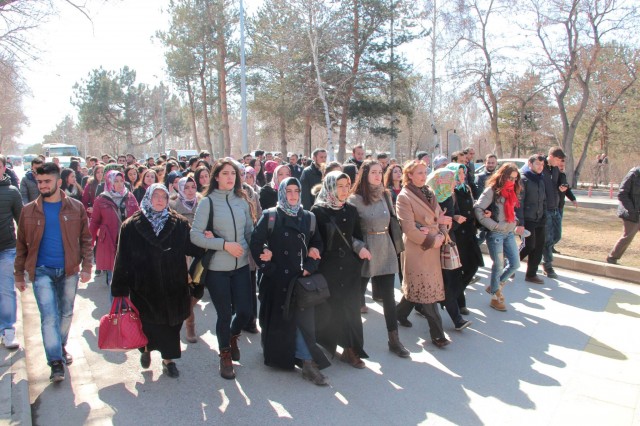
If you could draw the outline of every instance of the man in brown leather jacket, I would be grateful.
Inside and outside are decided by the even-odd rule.
[[[14,270],[15,285],[21,291],[26,290],[25,271],[33,283],[34,294],[37,302],[41,317],[43,341],[48,364],[51,366],[51,382],[63,381],[65,373],[63,363],[70,364],[74,359],[66,352],[65,347],[72,319],[74,302],[78,283],[78,272],[82,282],[88,282],[91,276],[92,255],[91,238],[88,226],[88,219],[82,203],[67,196],[59,188],[61,183],[59,167],[54,163],[45,163],[36,170],[36,179],[40,196],[23,208],[19,219]]]

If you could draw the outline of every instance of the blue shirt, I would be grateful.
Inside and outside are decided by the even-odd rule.
[[[45,266],[53,268],[64,268],[65,264],[64,259],[64,250],[59,215],[62,205],[62,201],[58,202],[42,202],[45,216],[45,224],[42,239],[39,248],[36,266]]]

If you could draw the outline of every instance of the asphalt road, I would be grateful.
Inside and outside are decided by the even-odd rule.
[[[559,270],[560,280],[547,280],[545,285],[534,286],[524,283],[522,269],[505,290],[508,312],[491,310],[484,288],[488,281],[488,270],[484,267],[479,274],[483,279],[466,290],[473,326],[459,333],[443,310],[444,328],[454,343],[444,349],[437,349],[428,341],[427,320],[412,314],[413,328],[400,328],[401,339],[411,352],[411,359],[400,359],[388,351],[381,305],[368,298],[369,313],[363,316],[366,350],[370,356],[364,370],[356,370],[334,359],[332,366],[323,371],[332,385],[321,389],[302,379],[299,372],[280,371],[263,365],[259,336],[246,334],[241,337],[242,362],[236,363],[237,381],[227,381],[219,377],[214,310],[207,294],[197,307],[197,330],[200,337],[198,344],[183,344],[183,356],[178,362],[180,379],[163,376],[159,354],[153,353],[151,370],[140,369],[138,352],[118,353],[101,352],[97,347],[98,320],[109,308],[108,292],[102,276],[79,289],[68,349],[75,357],[64,382],[50,385],[41,341],[37,309],[30,289],[22,296],[31,400],[34,424],[48,425],[114,424],[118,425],[177,424],[255,424],[338,425],[483,424],[637,424],[640,420],[640,336],[636,331],[640,325],[640,286]]]

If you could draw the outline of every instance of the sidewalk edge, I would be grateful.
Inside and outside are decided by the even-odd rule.
[[[23,323],[22,296],[18,294],[16,330],[16,334],[21,344],[21,348],[15,351],[11,358],[11,375],[12,379],[11,394],[11,402],[12,406],[11,425],[32,426],[32,416],[30,403],[28,375],[26,361],[26,352]]]

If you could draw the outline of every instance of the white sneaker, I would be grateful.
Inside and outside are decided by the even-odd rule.
[[[19,343],[15,335],[15,331],[12,329],[6,329],[3,336],[3,340],[5,348],[10,349],[15,349],[19,348]]]

